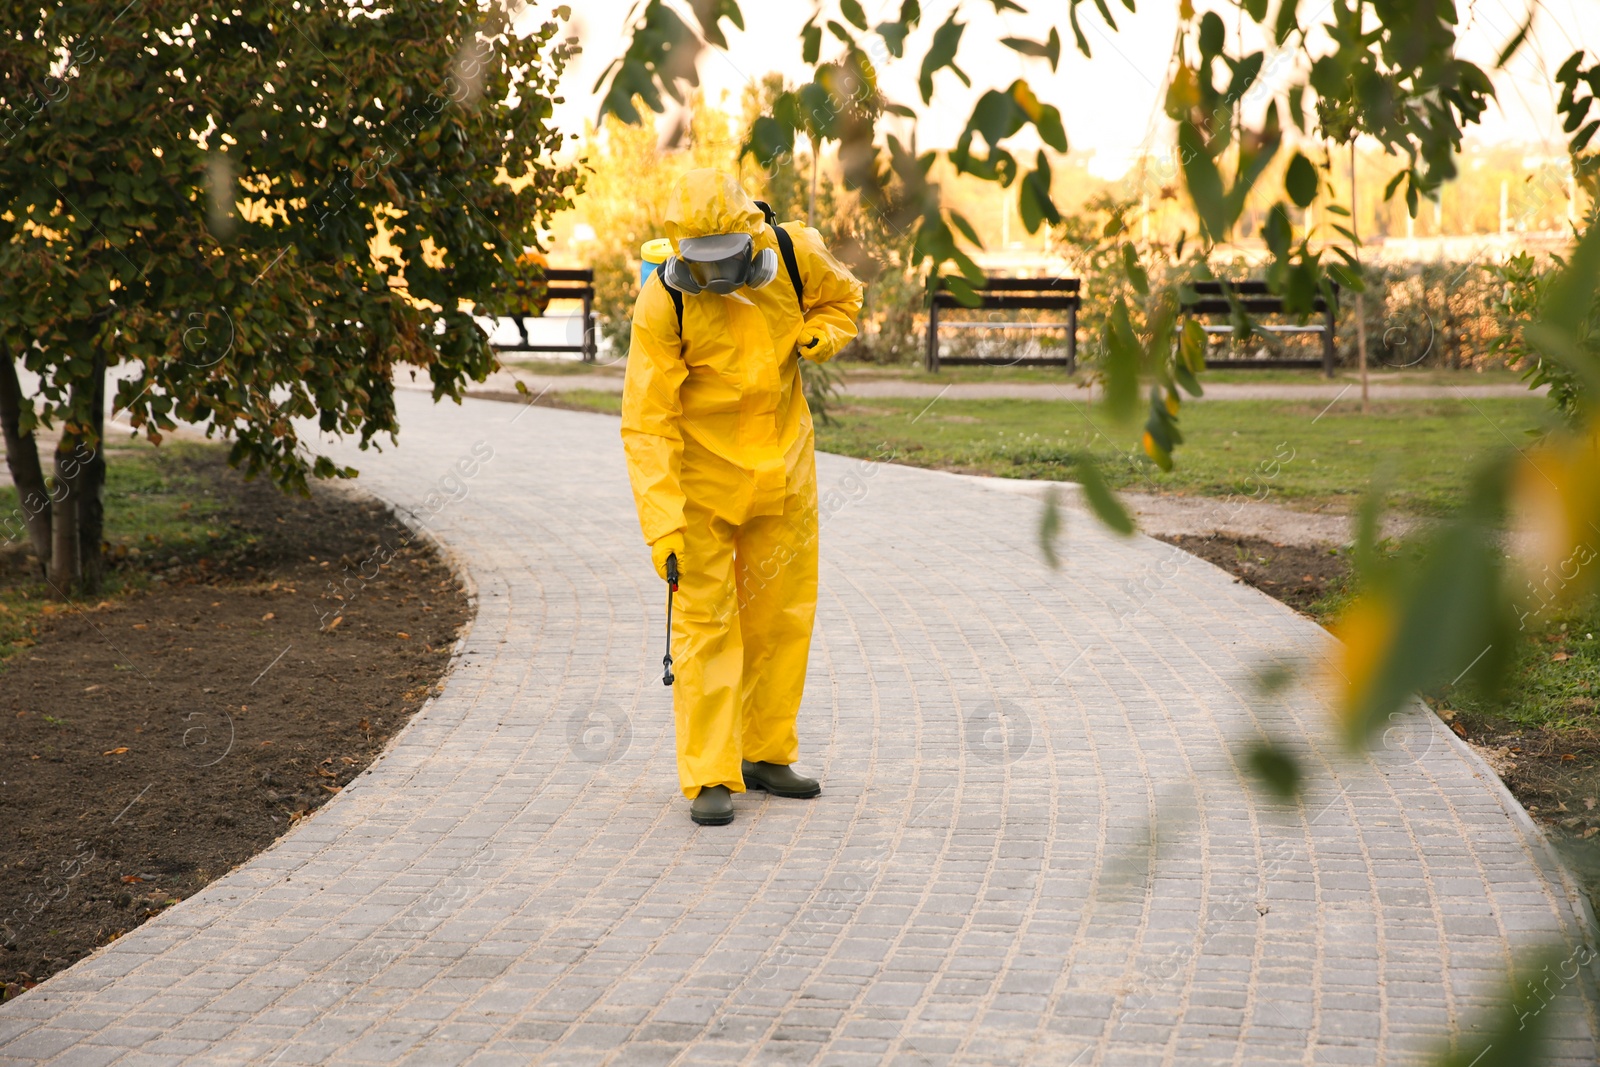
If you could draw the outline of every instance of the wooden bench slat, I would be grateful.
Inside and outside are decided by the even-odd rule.
[[[1230,313],[1232,309],[1228,301],[1222,298],[1207,298],[1180,305],[1185,313],[1201,315]],[[1254,313],[1269,313],[1284,314],[1282,302],[1279,298],[1241,297],[1238,302],[1247,311]],[[1327,310],[1325,302],[1319,297],[1314,301],[1312,314],[1321,314]]]
[[[975,307],[963,304],[952,293],[941,291],[935,295],[935,303],[941,308],[974,310],[987,309],[1056,310],[1075,309],[1081,307],[1081,296],[1068,293],[1030,295],[1014,293],[985,293],[980,290],[980,303]]]

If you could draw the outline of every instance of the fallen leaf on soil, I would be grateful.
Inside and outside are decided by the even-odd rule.
[[[122,746],[103,752],[102,756],[120,755],[128,752],[129,748],[125,746]]]
[[[334,621],[324,628],[324,632],[330,632],[338,627],[344,619],[343,614],[334,619]]]
[[[338,793],[342,791],[342,787],[336,785],[330,786],[325,784],[321,787],[323,788],[331,793]]]
[[[1466,731],[1460,722],[1451,723],[1451,730],[1462,738],[1466,738]]]
[[[121,878],[122,883],[131,884],[141,883],[145,880],[137,875],[126,875]]]
[[[1560,756],[1561,762],[1573,762],[1577,760],[1575,754],[1569,753],[1564,753]]]
[[[1562,662],[1568,660],[1570,657],[1568,653],[1563,650],[1552,655],[1551,659],[1554,662]]]
[[[264,740],[259,743],[259,747],[264,747],[269,746],[273,744],[273,742],[269,740]]]
[[[396,636],[400,639],[409,639],[410,635],[405,632],[397,632]]]
[[[146,630],[149,625],[141,623],[139,624],[134,624],[132,628],[136,630]]]
[[[1585,839],[1591,838],[1600,832],[1600,827],[1590,827],[1581,835]]]
[[[262,617],[262,621],[267,621],[275,619],[275,613],[269,612]]]
[[[1594,810],[1597,805],[1600,801],[1593,797],[1584,798],[1584,803],[1586,810]]]
[[[86,687],[84,691],[86,693],[93,692],[101,688],[100,684],[97,684]]]

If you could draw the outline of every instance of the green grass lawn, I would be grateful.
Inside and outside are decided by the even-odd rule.
[[[1450,399],[1374,403],[1367,417],[1349,397],[1337,403],[1239,400],[1194,402],[1183,407],[1180,424],[1187,441],[1175,453],[1176,470],[1165,474],[1135,454],[1139,428],[1116,428],[1099,407],[1069,401],[877,399],[834,406],[834,424],[817,428],[819,449],[867,458],[891,449],[899,463],[1013,478],[1073,480],[1076,460],[1086,455],[1097,459],[1113,487],[1201,495],[1255,494],[1307,506],[1350,507],[1376,478],[1388,486],[1390,506],[1416,514],[1438,514],[1456,501],[1470,474],[1473,458],[1518,441],[1547,414],[1548,402],[1531,397],[1470,401]]]
[[[109,564],[119,558],[154,554],[163,560],[190,561],[233,541],[238,535],[218,518],[224,504],[214,489],[213,480],[198,471],[195,464],[203,455],[224,453],[224,446],[175,441],[157,447],[118,436],[107,447],[104,530]],[[36,571],[32,557],[22,558],[22,544],[0,545],[9,557],[0,582],[0,661],[32,643],[33,624],[42,611],[53,610],[46,586]],[[110,566],[102,596],[113,597],[140,587],[145,580],[142,568],[123,569]],[[15,489],[0,485],[0,514],[13,515],[19,507]]]
[[[1081,372],[1070,376],[1062,367],[1037,367],[945,366],[936,374],[926,373],[922,364],[880,365],[843,360],[836,364],[847,381],[895,380],[941,384],[975,382],[1039,383],[1087,382],[1087,376]],[[1369,382],[1379,385],[1522,385],[1520,376],[1502,367],[1481,371],[1461,371],[1438,368],[1400,369],[1379,367],[1370,369]],[[1202,377],[1202,384],[1222,383],[1315,385],[1329,383],[1329,379],[1316,370],[1219,368],[1207,370]],[[1337,370],[1333,380],[1341,384],[1359,381],[1359,373],[1352,367]]]
[[[1337,403],[1245,400],[1201,401],[1184,405],[1180,422],[1187,441],[1175,453],[1175,470],[1165,474],[1137,453],[1138,427],[1116,427],[1099,406],[1059,400],[875,398],[833,404],[833,424],[817,426],[818,449],[852,456],[880,457],[886,449],[904,464],[1012,478],[1074,481],[1074,464],[1085,454],[1096,459],[1114,488],[1208,496],[1253,495],[1305,507],[1352,508],[1376,477],[1387,486],[1390,507],[1418,515],[1441,514],[1457,501],[1476,457],[1526,440],[1525,432],[1547,417],[1549,403],[1538,397],[1374,402],[1367,417],[1349,395]],[[559,394],[563,403],[612,414],[620,413],[621,395],[594,390],[569,390]]]
[[[510,359],[502,361],[505,366],[537,374],[553,376],[574,376],[593,375],[613,377],[621,376],[625,370],[625,360],[603,361],[596,363],[587,363],[577,359],[563,360],[525,358],[521,359]]]
[[[1600,604],[1591,604],[1551,616],[1529,620],[1527,638],[1518,645],[1504,702],[1497,702],[1475,693],[1450,693],[1449,703],[1458,710],[1502,717],[1520,726],[1545,727],[1561,730],[1600,728],[1597,700],[1600,696]]]

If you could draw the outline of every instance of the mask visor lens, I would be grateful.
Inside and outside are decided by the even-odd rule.
[[[703,238],[681,239],[679,243],[681,258],[697,284],[704,288],[719,292],[730,292],[744,283],[748,275],[753,245],[753,241],[748,234],[727,234]]]

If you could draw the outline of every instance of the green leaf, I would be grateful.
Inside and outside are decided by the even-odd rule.
[[[1006,11],[1013,11],[1025,14],[1027,10],[1012,0],[991,0],[994,10],[998,13],[1002,13]]]
[[[921,18],[920,6],[916,0],[904,0],[900,8],[899,18],[895,21],[879,23],[874,30],[882,37],[889,52],[895,59],[903,56],[905,39]]]
[[[1567,1015],[1553,1002],[1559,999],[1573,1000],[1577,987],[1573,982],[1582,980],[1578,952],[1545,948],[1519,963],[1507,989],[1490,997],[1480,1019],[1474,1021],[1471,1031],[1459,1033],[1454,1051],[1444,1046],[1430,1062],[1435,1067],[1524,1067],[1551,1062],[1557,1050],[1551,1047],[1550,1028]],[[1584,955],[1592,961],[1593,953],[1585,948]]]
[[[1499,55],[1495,64],[1495,70],[1502,69],[1522,46],[1528,37],[1534,15],[1534,9],[1531,5],[1528,14],[1519,29],[1503,48]]]
[[[866,30],[868,26],[866,14],[858,0],[840,0],[840,12],[845,19],[859,30]]]
[[[1060,57],[1061,43],[1058,31],[1052,26],[1047,42],[1042,43],[1028,39],[1015,37],[1006,37],[1001,39],[1000,43],[1019,53],[1048,60],[1052,71],[1057,69]]]
[[[933,90],[933,74],[947,66],[963,84],[970,87],[970,79],[954,62],[965,26],[955,21],[959,7],[937,29],[922,62],[918,80],[919,90],[925,104],[930,102]]]
[[[1052,485],[1046,491],[1041,512],[1038,536],[1041,552],[1047,564],[1052,570],[1059,569],[1060,563],[1055,546],[1056,541],[1059,536],[1062,522],[1057,489]]]
[[[1124,271],[1134,289],[1142,296],[1148,296],[1150,289],[1148,274],[1140,263],[1134,246],[1130,243],[1123,243],[1121,251]]]
[[[1071,0],[1069,11],[1069,22],[1074,34],[1076,46],[1082,55],[1087,58],[1093,58],[1088,41],[1081,28],[1078,16],[1078,6],[1081,0]]]
[[[1214,57],[1222,53],[1225,40],[1225,27],[1220,17],[1213,11],[1207,11],[1202,17],[1200,22],[1198,40],[1202,58],[1202,66],[1206,65],[1210,57]]]
[[[1319,186],[1319,178],[1315,165],[1301,153],[1296,151],[1287,168],[1285,179],[1285,188],[1293,201],[1299,208],[1306,208],[1315,200]]]
[[[1289,751],[1269,741],[1258,741],[1251,745],[1247,751],[1245,759],[1246,764],[1259,783],[1275,797],[1285,800],[1291,800],[1300,794],[1303,776],[1298,760]]]
[[[973,287],[964,277],[947,275],[939,279],[940,284],[956,298],[958,302],[967,307],[976,307],[981,302],[981,298]]]
[[[720,20],[727,19],[742,31],[744,24],[741,11],[736,0],[691,0],[691,7],[702,30],[702,35],[707,42],[726,51],[728,44],[720,27]]]
[[[1136,411],[1138,401],[1139,369],[1141,351],[1130,320],[1125,300],[1118,296],[1104,327],[1104,344],[1107,355],[1106,364],[1105,401],[1108,408],[1118,419],[1126,419]]]
[[[1258,51],[1250,54],[1236,63],[1231,63],[1233,74],[1225,95],[1232,100],[1239,100],[1243,98],[1259,74],[1264,62],[1264,54]]]
[[[771,116],[759,116],[751,125],[746,141],[741,148],[741,155],[752,154],[762,167],[770,167],[777,161],[793,153],[795,128]]]
[[[1289,253],[1289,246],[1292,240],[1292,227],[1281,200],[1269,210],[1267,221],[1263,228],[1262,234],[1264,242],[1277,260],[1282,261],[1287,260]]]
[[[1179,342],[1179,353],[1185,367],[1193,374],[1204,372],[1206,355],[1209,347],[1209,339],[1201,323],[1191,317],[1184,322]]]
[[[951,209],[948,213],[951,220],[964,237],[974,246],[981,249],[983,245],[975,229],[967,219],[960,213]]]
[[[1214,242],[1222,240],[1227,231],[1227,207],[1222,178],[1214,161],[1209,154],[1204,135],[1192,122],[1186,121],[1179,126],[1178,139],[1180,158],[1187,185],[1203,229],[1210,240]]]
[[[1061,216],[1051,197],[1051,169],[1045,153],[1041,150],[1036,153],[1036,168],[1023,179],[1019,192],[1019,211],[1025,227],[1029,233],[1037,232],[1041,224],[1047,222],[1052,226],[1061,224]]]
[[[1392,196],[1403,180],[1407,177],[1410,172],[1409,170],[1400,170],[1393,175],[1390,180],[1386,183],[1383,194],[1383,200],[1388,201]]]
[[[1242,7],[1254,22],[1259,23],[1263,22],[1266,17],[1268,6],[1267,0],[1242,0]]]
[[[1591,226],[1573,250],[1563,270],[1550,282],[1541,305],[1541,318],[1544,323],[1577,341],[1590,316],[1597,292],[1600,288],[1600,226]]]
[[[802,50],[802,60],[808,65],[815,65],[819,59],[821,43],[821,28],[816,25],[816,15],[801,28]]]
[[[1277,45],[1282,46],[1289,36],[1298,27],[1297,10],[1297,0],[1281,0],[1275,20],[1274,38]]]
[[[1123,536],[1131,536],[1135,531],[1135,525],[1131,516],[1106,482],[1097,464],[1092,458],[1085,456],[1078,459],[1075,464],[1075,472],[1082,488],[1084,499],[1093,514],[1108,528]]]

